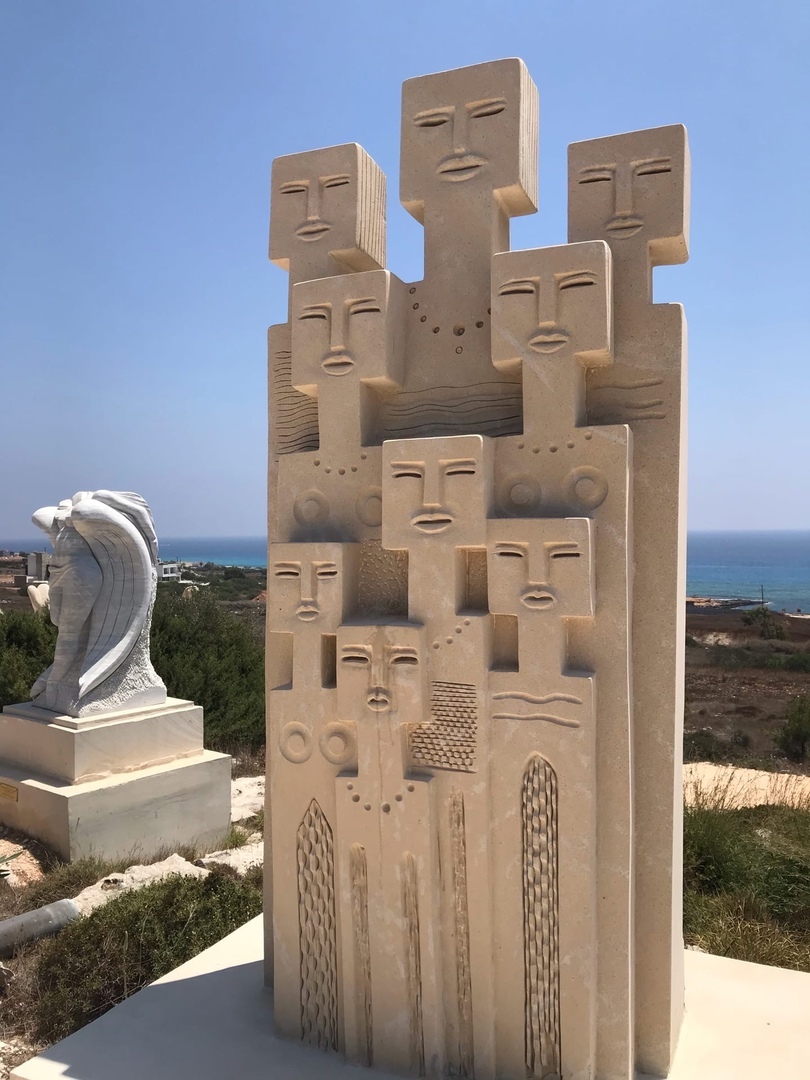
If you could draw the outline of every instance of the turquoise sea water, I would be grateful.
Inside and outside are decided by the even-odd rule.
[[[759,599],[761,586],[767,600],[776,609],[810,611],[810,531],[785,532],[692,532],[688,538],[688,594],[712,597],[741,596]],[[205,538],[183,538],[168,537],[160,539],[161,558],[257,567],[266,565],[266,541],[264,537]],[[19,550],[42,550],[43,542],[31,538],[27,540],[0,540],[0,549]]]

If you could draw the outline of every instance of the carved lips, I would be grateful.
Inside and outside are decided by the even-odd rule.
[[[307,222],[296,229],[296,235],[302,240],[308,242],[317,240],[325,233],[331,229],[331,225],[319,220]]]
[[[340,352],[327,354],[321,365],[323,369],[327,374],[335,376],[341,376],[347,374],[354,368],[355,364],[354,360],[348,355],[342,351]]]
[[[555,352],[563,348],[570,341],[570,336],[565,332],[555,329],[554,331],[548,332],[537,332],[528,342],[529,346],[533,351],[546,354]]]
[[[487,164],[487,159],[477,154],[468,153],[461,155],[453,155],[443,160],[439,165],[437,171],[440,179],[453,182],[460,182],[471,178],[476,175],[481,168]]]
[[[444,531],[452,525],[455,519],[446,510],[439,513],[422,513],[412,517],[411,522],[414,527],[427,534],[435,534]]]
[[[297,617],[303,621],[311,621],[318,617],[319,613],[319,609],[316,604],[304,602],[297,608],[296,613]]]
[[[374,687],[367,696],[367,703],[370,708],[375,711],[384,711],[390,708],[391,700],[389,695],[385,689],[380,687]]]
[[[556,596],[549,590],[538,588],[528,588],[520,597],[521,603],[530,610],[544,610],[553,606],[556,602]]]
[[[620,238],[628,238],[638,233],[644,225],[644,221],[636,217],[617,217],[611,219],[606,226],[606,230],[613,233]]]

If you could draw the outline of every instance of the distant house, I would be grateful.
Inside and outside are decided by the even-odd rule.
[[[175,561],[159,561],[157,565],[157,577],[158,581],[176,581],[180,579],[181,575],[181,567],[179,562]]]
[[[46,580],[47,570],[52,558],[52,554],[46,552],[41,551],[29,553],[27,557],[27,578],[29,583],[34,582],[41,582]]]

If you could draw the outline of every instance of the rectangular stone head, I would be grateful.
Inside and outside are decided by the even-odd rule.
[[[382,724],[394,715],[399,723],[423,720],[426,680],[425,628],[413,623],[392,621],[388,623],[352,623],[341,626],[337,636],[337,689],[339,718],[344,720]]]
[[[486,542],[486,522],[491,508],[493,456],[491,440],[478,434],[438,438],[395,440],[383,442],[383,506],[382,539],[383,547],[393,549],[429,548],[447,545],[458,547],[483,547]]]
[[[380,390],[397,387],[403,380],[406,286],[388,271],[379,270],[300,282],[293,287],[291,315],[292,333],[292,382],[295,387],[314,396],[320,383],[338,383],[347,392],[360,381]]]
[[[407,211],[423,222],[425,200],[452,197],[454,191],[480,185],[496,195],[508,217],[532,213],[537,209],[538,93],[521,59],[505,59],[406,80],[403,85],[400,198]]]
[[[603,240],[497,254],[492,260],[492,359],[495,366],[506,371],[519,369],[522,359],[533,358],[539,363],[560,364],[574,358],[587,367],[610,364],[612,346],[611,251]]]
[[[305,277],[330,276],[341,269],[352,271],[378,269],[385,264],[385,176],[378,166],[359,144],[352,143],[277,158],[273,163],[271,189],[270,260],[294,274],[297,261],[311,268]]]
[[[681,125],[672,125],[570,144],[568,156],[569,176],[569,240],[604,239],[611,244],[615,259],[638,250],[638,245],[647,245],[653,265],[683,263],[688,256],[689,185],[689,155],[686,129]]]
[[[267,601],[270,628],[274,631],[295,632],[310,627],[322,633],[335,633],[339,625],[349,616],[357,592],[360,544],[320,543],[275,543],[270,546],[269,555]]]
[[[545,612],[557,617],[592,616],[594,609],[594,579],[592,549],[592,522],[586,518],[501,520],[490,521],[488,530],[489,594],[490,611],[499,614],[515,614],[524,619]]]

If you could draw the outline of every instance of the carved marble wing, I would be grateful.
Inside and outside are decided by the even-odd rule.
[[[148,506],[139,496],[128,493],[97,491],[78,501],[71,510],[71,522],[88,544],[102,571],[103,578],[100,592],[91,613],[87,646],[79,680],[79,695],[84,696],[108,678],[131,653],[146,623],[152,599],[153,569],[157,556],[157,540]]]

